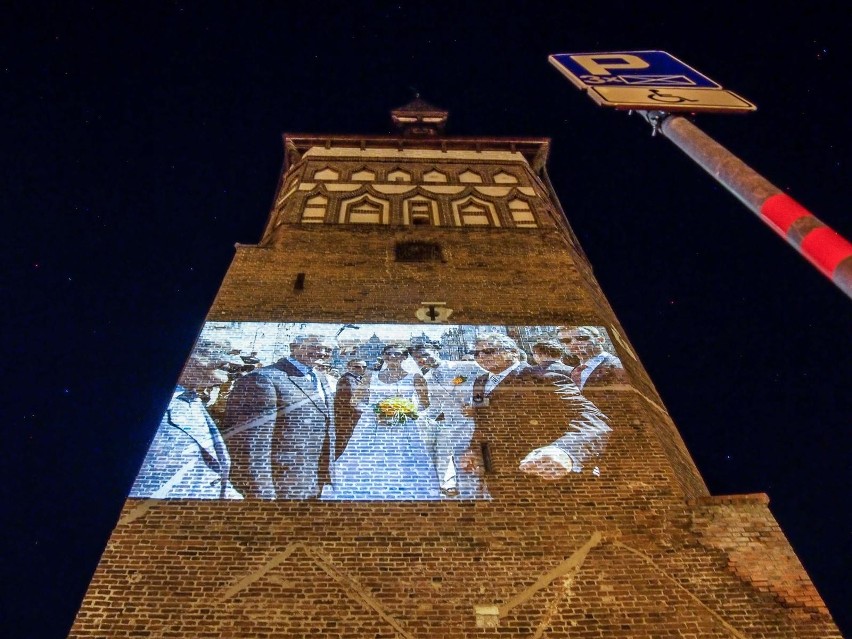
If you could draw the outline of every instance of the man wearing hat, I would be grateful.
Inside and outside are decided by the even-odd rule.
[[[230,481],[231,460],[222,435],[205,406],[202,395],[228,381],[228,371],[243,365],[227,341],[202,338],[198,342],[183,370],[174,392],[131,491],[130,497],[214,499],[242,499]]]

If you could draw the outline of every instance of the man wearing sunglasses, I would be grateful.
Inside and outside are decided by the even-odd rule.
[[[618,357],[604,350],[604,338],[599,329],[593,326],[560,326],[557,330],[557,335],[567,352],[579,360],[579,364],[572,370],[570,375],[572,380],[581,390],[588,386],[596,386],[628,383],[627,377],[621,361]]]
[[[319,364],[329,363],[334,341],[321,335],[298,335],[290,343],[290,355],[269,366],[260,368],[237,380],[229,396],[225,422],[233,460],[232,479],[247,498],[268,499],[318,499],[324,486],[331,483],[330,467],[335,444],[332,393],[324,374],[314,369]]]
[[[197,343],[181,374],[180,379],[131,491],[130,497],[212,499],[238,499],[242,497],[234,488],[230,481],[231,460],[222,435],[208,411],[203,399],[209,391],[228,381],[230,368],[244,364],[227,341],[202,338]]]
[[[467,475],[460,485],[474,485],[476,493],[467,497],[490,497],[490,485],[505,484],[508,490],[519,487],[524,476],[541,480],[557,480],[591,467],[591,461],[601,452],[610,428],[606,418],[593,403],[581,395],[576,385],[566,376],[556,373],[539,373],[525,361],[525,354],[509,336],[495,333],[481,336],[477,339],[474,350],[475,361],[485,372],[475,379],[467,412],[474,418],[475,428],[466,453],[461,456],[461,470]]]

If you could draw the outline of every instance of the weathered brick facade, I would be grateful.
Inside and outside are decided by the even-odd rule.
[[[589,325],[606,327],[630,382],[583,391],[608,417],[612,430],[597,473],[581,472],[559,482],[537,481],[503,472],[500,454],[553,421],[538,388],[518,395],[517,413],[498,425],[490,441],[495,458],[493,499],[478,501],[306,501],[128,499],[73,628],[72,637],[578,637],[840,637],[839,632],[771,514],[764,495],[710,497],[660,399],[595,280],[543,172],[549,142],[544,139],[474,139],[401,135],[397,137],[284,136],[287,160],[266,232],[258,245],[240,246],[207,319],[211,321],[418,323],[415,313],[426,302],[441,302],[453,311],[452,323],[480,325]],[[398,243],[421,242],[439,246],[422,261],[399,261]]]

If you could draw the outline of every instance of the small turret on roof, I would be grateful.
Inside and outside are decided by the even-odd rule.
[[[391,111],[391,118],[394,125],[407,137],[435,137],[442,134],[448,118],[448,111],[436,107],[423,100],[417,95],[414,100],[403,106]]]

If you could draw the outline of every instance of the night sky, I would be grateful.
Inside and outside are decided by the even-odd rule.
[[[667,49],[760,107],[750,116],[699,116],[697,124],[846,237],[852,239],[852,126],[849,115],[852,15],[847,2],[775,3],[768,14],[730,3],[640,4],[626,14],[616,3],[384,3],[353,6],[319,2],[231,4],[232,10],[191,3],[16,3],[0,13],[3,247],[0,253],[6,362],[2,388],[2,584],[0,636],[65,637],[188,352],[232,258],[234,242],[256,243],[265,224],[282,161],[281,132],[390,133],[388,111],[409,101],[415,88],[427,100],[450,111],[449,135],[548,136],[554,140],[548,171],[604,290],[655,383],[713,494],[767,492],[778,520],[843,630],[852,635],[850,533],[851,301],[685,156],[638,117],[597,108],[546,62],[549,53]]]

